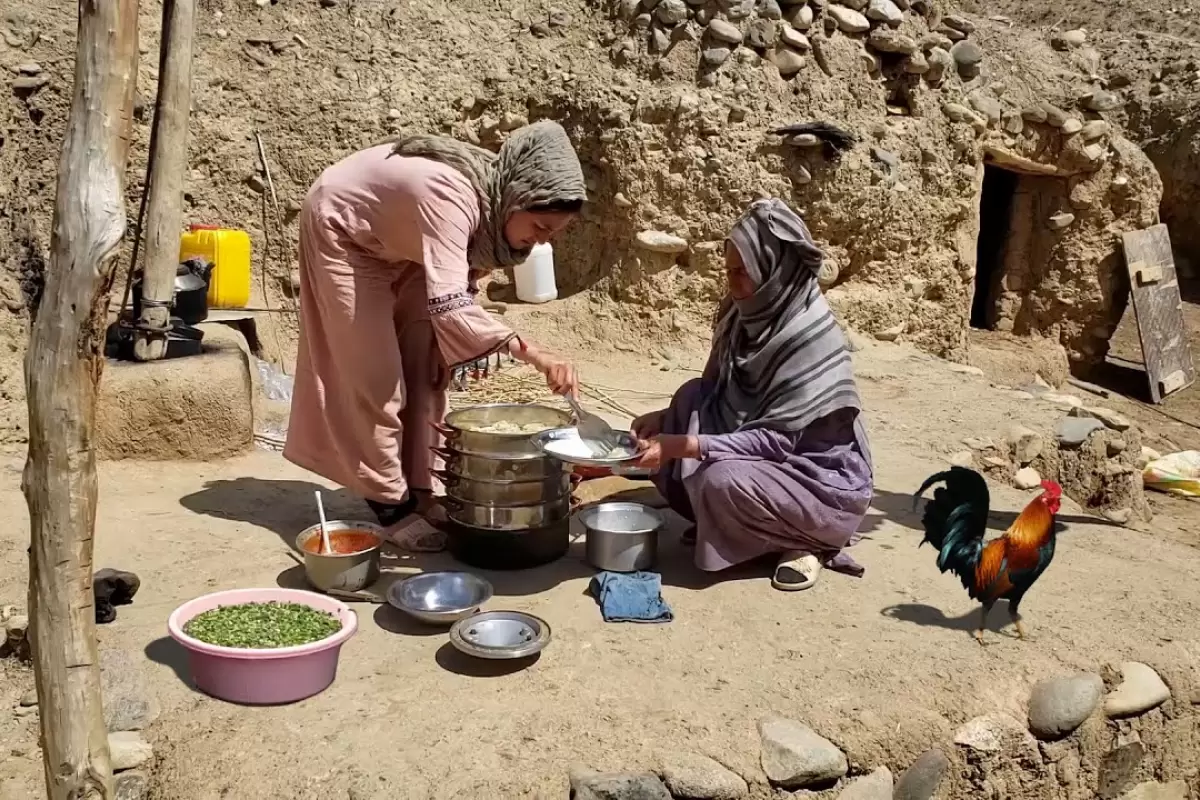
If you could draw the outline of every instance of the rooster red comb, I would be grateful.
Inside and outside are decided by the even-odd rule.
[[[1058,499],[1062,497],[1062,490],[1059,484],[1050,480],[1041,480],[1041,486],[1046,494],[1051,498]]]

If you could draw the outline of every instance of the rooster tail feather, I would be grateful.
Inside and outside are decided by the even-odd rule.
[[[941,572],[952,571],[965,580],[972,575],[982,550],[990,499],[985,479],[973,470],[957,466],[930,476],[914,495],[914,508],[922,495],[929,487],[940,482],[945,485],[936,488],[931,499],[926,504],[922,518],[925,535],[921,543],[930,542],[938,552],[937,564]]]

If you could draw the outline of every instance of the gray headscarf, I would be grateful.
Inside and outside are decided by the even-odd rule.
[[[454,167],[468,178],[478,194],[481,214],[480,224],[472,236],[470,257],[472,269],[485,270],[522,263],[530,251],[511,248],[503,234],[504,224],[512,213],[537,205],[561,201],[586,200],[586,187],[578,157],[564,129],[553,121],[542,121],[524,127],[511,134],[497,153],[447,137],[424,135],[409,136],[398,141],[393,148],[392,155],[422,157],[442,162]]]
[[[727,300],[714,333],[713,368],[716,384],[701,409],[703,431],[718,433],[754,428],[799,432],[820,418],[842,408],[861,409],[847,343],[818,285],[817,272],[824,258],[802,220],[779,199],[755,201],[735,225],[729,237],[757,288],[746,300]]]

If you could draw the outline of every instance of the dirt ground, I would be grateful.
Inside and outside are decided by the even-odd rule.
[[[590,576],[577,543],[566,559],[538,570],[488,574],[498,593],[488,608],[529,610],[550,622],[555,640],[536,663],[516,672],[486,668],[457,656],[442,632],[420,628],[386,610],[359,606],[361,630],[343,651],[338,679],[328,691],[299,705],[264,709],[242,709],[199,695],[189,686],[181,652],[166,636],[165,619],[177,605],[202,593],[226,588],[297,583],[298,569],[286,554],[289,538],[311,522],[313,478],[266,451],[212,464],[103,464],[96,564],[134,570],[144,581],[136,602],[100,631],[101,646],[144,654],[151,689],[163,713],[147,733],[159,756],[154,797],[186,800],[228,797],[310,798],[544,798],[565,796],[568,766],[579,762],[603,769],[653,767],[660,752],[684,748],[713,753],[750,772],[758,756],[757,718],[772,711],[802,720],[848,751],[855,770],[886,764],[895,771],[972,716],[1001,711],[1022,719],[1030,685],[1039,679],[1126,659],[1195,663],[1200,656],[1196,619],[1200,609],[1200,540],[1195,527],[1156,524],[1143,533],[1090,517],[1066,502],[1056,562],[1024,604],[1031,641],[1017,641],[997,611],[986,649],[969,638],[976,610],[954,578],[938,574],[931,549],[922,549],[909,494],[970,436],[999,436],[1012,421],[1046,429],[1063,411],[989,386],[984,378],[901,345],[862,342],[855,357],[877,464],[877,498],[854,553],[868,570],[861,581],[830,573],[810,592],[787,596],[770,588],[766,566],[714,577],[698,573],[677,541],[678,519],[665,539],[660,568],[676,620],[668,625],[606,625],[585,590]],[[610,351],[577,353],[587,380],[635,411],[649,409],[700,366],[699,350],[655,357]],[[0,713],[0,799],[34,797],[41,779],[35,717]],[[20,514],[0,535],[0,602],[19,602],[24,598],[26,525]],[[993,486],[993,528],[1003,529],[1032,495]],[[19,460],[0,463],[0,503],[20,509]],[[13,707],[33,683],[30,673],[12,670],[0,693],[0,708]],[[331,516],[354,517],[367,513],[357,501],[332,488],[327,495]],[[450,566],[447,556],[392,561],[397,572]],[[550,317],[523,321],[548,336]]]

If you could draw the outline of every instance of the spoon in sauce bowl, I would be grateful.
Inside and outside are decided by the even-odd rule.
[[[320,526],[321,542],[321,554],[332,554],[332,549],[328,532],[326,518],[321,493],[319,490],[314,492],[318,510]]]

